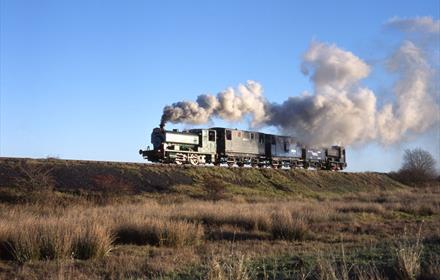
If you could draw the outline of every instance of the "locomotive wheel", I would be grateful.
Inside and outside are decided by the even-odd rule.
[[[184,155],[180,153],[179,153],[176,155],[175,162],[177,165],[182,165],[186,160],[186,159],[185,155]]]
[[[189,162],[193,165],[197,165],[199,164],[199,160],[197,155],[193,154],[190,154],[188,160],[189,158]]]

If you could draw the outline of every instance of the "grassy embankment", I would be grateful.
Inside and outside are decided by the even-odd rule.
[[[54,279],[126,278],[209,279],[438,279],[440,262],[440,189],[436,183],[422,188],[410,188],[395,181],[384,173],[339,173],[331,172],[212,168],[188,168],[130,165],[27,160],[4,162],[0,164],[0,278],[36,279],[50,277]]]

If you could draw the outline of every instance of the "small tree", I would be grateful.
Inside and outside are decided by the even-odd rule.
[[[433,157],[430,153],[420,148],[410,150],[410,149],[405,150],[402,166],[398,173],[401,180],[405,182],[418,183],[430,181],[435,180],[437,173],[435,166],[436,162]]]
[[[22,162],[18,167],[20,174],[16,177],[15,182],[18,186],[24,188],[29,191],[49,191],[53,189],[55,181],[52,175],[53,168],[47,166],[43,164],[34,163]]]

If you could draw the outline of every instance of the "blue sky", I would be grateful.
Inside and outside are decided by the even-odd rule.
[[[149,133],[159,122],[163,106],[181,100],[193,100],[201,93],[215,93],[251,79],[262,83],[267,99],[277,103],[311,88],[310,80],[300,72],[301,57],[313,40],[332,43],[357,55],[373,67],[373,74],[364,82],[379,92],[390,80],[374,67],[402,39],[383,28],[383,23],[395,16],[401,17],[430,16],[437,20],[440,15],[440,1],[258,1],[101,1],[95,0],[47,1],[0,0],[1,15],[0,70],[0,156],[31,157],[57,156],[62,158],[131,161],[143,161],[136,151],[149,144]],[[439,149],[437,141],[439,136],[435,131],[396,146],[384,147],[375,143],[349,149],[349,171],[368,170],[386,171],[398,168],[403,148],[419,146],[428,149],[438,158]],[[232,127],[245,127],[245,124],[227,124]]]

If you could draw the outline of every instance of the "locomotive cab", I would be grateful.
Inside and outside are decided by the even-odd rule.
[[[154,150],[158,150],[163,142],[165,141],[165,132],[163,128],[162,127],[160,128],[154,128],[151,134],[151,141]]]

